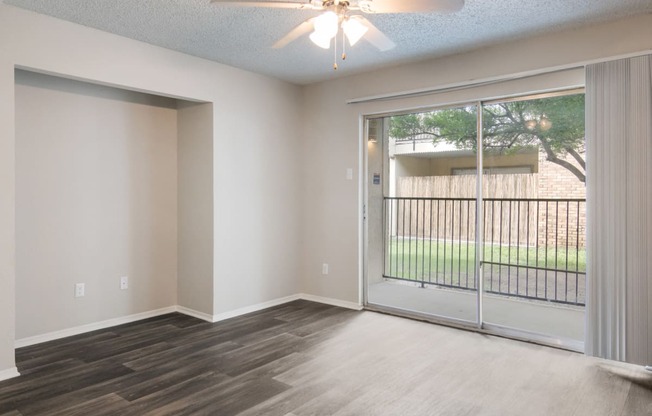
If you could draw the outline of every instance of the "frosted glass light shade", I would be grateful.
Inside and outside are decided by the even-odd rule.
[[[312,42],[318,46],[325,49],[329,49],[330,47],[330,42],[332,38],[332,37],[322,35],[322,34],[316,31],[309,36],[309,37]]]
[[[348,40],[350,45],[353,46],[361,39],[368,30],[369,29],[356,19],[346,19],[342,24],[342,28]]]
[[[332,12],[326,12],[315,18],[314,23],[315,32],[319,34],[324,37],[328,36],[329,39],[335,36],[338,32],[338,28],[339,18],[336,13]]]
[[[311,41],[321,48],[328,49],[330,48],[330,40],[335,37],[339,29],[338,25],[339,21],[339,17],[333,12],[326,12],[314,19],[314,31],[310,36]]]

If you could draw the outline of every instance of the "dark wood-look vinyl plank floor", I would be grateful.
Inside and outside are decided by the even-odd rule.
[[[213,324],[176,313],[19,349],[15,355],[21,376],[0,383],[0,416],[60,415],[73,416],[208,415],[281,416],[328,415],[502,415],[592,415],[652,415],[652,375],[640,367],[590,358],[575,353],[369,312],[359,312],[306,301],[297,301]]]

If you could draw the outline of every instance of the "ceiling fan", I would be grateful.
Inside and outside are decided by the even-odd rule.
[[[273,48],[282,48],[302,36],[310,32],[310,40],[318,46],[325,49],[330,49],[331,41],[334,46],[335,56],[337,56],[337,36],[342,28],[342,59],[346,60],[346,39],[352,47],[363,37],[375,47],[381,51],[386,51],[395,47],[394,42],[385,35],[374,25],[361,14],[350,14],[350,12],[360,12],[366,14],[393,13],[451,13],[460,10],[464,5],[464,0],[300,0],[296,1],[288,0],[283,1],[271,0],[211,0],[211,3],[245,7],[254,7],[292,9],[324,12],[315,17],[308,19],[293,29],[274,44]],[[337,69],[336,61],[333,67]]]

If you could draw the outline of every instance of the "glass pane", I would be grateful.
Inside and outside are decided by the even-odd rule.
[[[384,142],[387,147],[387,187],[383,200],[384,263],[382,277],[369,279],[368,299],[370,303],[436,316],[472,322],[477,322],[477,297],[475,269],[476,177],[467,171],[476,171],[476,152],[477,106],[460,107],[389,117]],[[375,187],[372,180],[368,187]]]
[[[483,107],[483,179],[484,259],[483,266],[484,288],[484,319],[486,323],[532,332],[557,339],[583,342],[584,338],[586,197],[585,184],[584,94],[575,94],[495,103]]]

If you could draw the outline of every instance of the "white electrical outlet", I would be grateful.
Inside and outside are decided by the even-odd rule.
[[[85,284],[83,283],[77,283],[75,286],[75,297],[81,297],[85,296]]]
[[[329,271],[329,265],[327,263],[323,263],[325,264],[322,264],[322,274],[324,275],[328,275]]]
[[[346,179],[348,180],[352,180],[353,178],[353,169],[351,168],[347,168],[346,171]]]
[[[128,276],[124,276],[120,278],[120,289],[123,290],[128,289]]]

